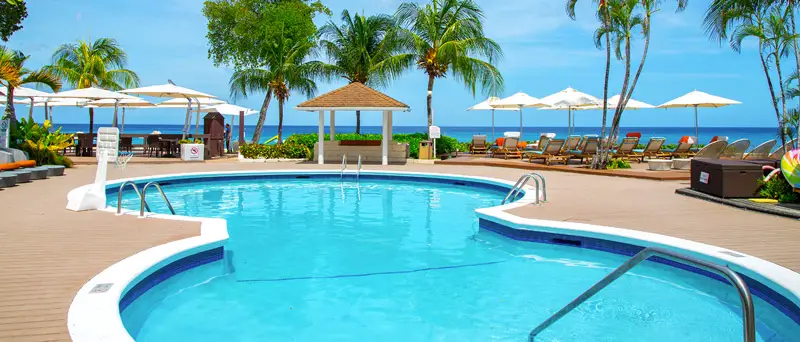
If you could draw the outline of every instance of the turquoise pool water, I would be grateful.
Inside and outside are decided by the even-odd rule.
[[[359,183],[334,179],[261,179],[241,180],[221,179],[213,182],[168,184],[163,187],[179,215],[227,218],[230,237],[226,259],[185,271],[155,286],[122,311],[123,323],[136,341],[527,341],[529,331],[624,261],[621,255],[571,247],[516,241],[479,229],[474,209],[498,205],[505,194],[501,191],[453,184],[364,179]],[[739,299],[731,286],[699,275],[647,261],[544,332],[537,341],[742,341]],[[759,341],[790,341],[800,338],[800,330],[794,322],[760,298],[755,298]],[[155,193],[147,198],[155,212],[168,212]],[[132,192],[124,194],[124,208],[138,208],[138,200]]]

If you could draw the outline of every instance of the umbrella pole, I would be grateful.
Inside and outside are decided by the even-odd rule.
[[[519,139],[521,140],[523,135],[522,133],[523,129],[522,114],[522,107],[521,105],[519,110],[520,120],[520,132]]]
[[[125,107],[122,108],[121,126],[120,133],[124,132],[125,116]]]
[[[118,108],[119,100],[115,100],[114,109],[114,113],[112,121],[112,127],[117,127],[118,125]]]
[[[496,110],[492,109],[492,132],[491,130],[492,140],[490,141],[495,141],[495,130],[494,117],[495,111]]]
[[[187,131],[188,131],[187,127],[190,121],[191,107],[191,99],[188,97],[186,97],[188,103],[186,115],[184,120],[184,124],[182,130],[182,139],[186,139]]]
[[[698,113],[698,107],[699,106],[695,105],[695,118],[696,134],[696,138],[695,147],[698,148],[699,146],[699,140],[700,140],[699,136],[699,132]]]
[[[197,107],[196,120],[196,124],[195,135],[196,137],[199,133],[200,109],[200,104],[198,99],[197,101]]]
[[[48,108],[48,103],[49,102],[45,101],[44,106],[45,119],[46,121],[50,120]]]

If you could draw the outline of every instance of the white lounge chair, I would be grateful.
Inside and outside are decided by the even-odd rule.
[[[769,157],[770,153],[777,142],[774,138],[759,145],[749,152],[745,154],[743,159],[749,160],[754,159],[766,159]]]
[[[733,159],[742,159],[746,150],[750,145],[749,139],[740,139],[728,144],[724,150],[721,156],[722,158]]]

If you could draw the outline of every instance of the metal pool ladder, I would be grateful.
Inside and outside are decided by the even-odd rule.
[[[139,217],[144,217],[144,211],[147,206],[148,208],[148,212],[150,211],[148,205],[146,201],[146,191],[151,185],[155,187],[159,192],[161,196],[166,203],[172,215],[175,215],[175,212],[170,202],[163,191],[160,185],[156,181],[151,181],[145,185],[142,189],[142,191],[140,196],[141,200],[140,211]]]
[[[515,200],[519,195],[524,187],[530,179],[533,179],[535,183],[536,194],[535,197],[535,204],[539,204],[542,202],[547,202],[546,188],[546,184],[544,176],[536,172],[533,172],[522,175],[515,184],[501,203],[502,204]],[[539,196],[540,192],[540,184],[541,188],[542,199],[540,200]]]
[[[738,274],[727,267],[673,252],[659,247],[648,247],[639,252],[565,306],[531,331],[529,335],[529,342],[533,342],[535,337],[581,304],[619,278],[635,266],[653,256],[657,256],[669,259],[676,259],[723,276],[737,289],[742,304],[743,332],[745,342],[756,342],[756,337],[754,308],[752,298],[746,283]]]
[[[118,192],[117,209],[117,214],[121,214],[121,206],[122,196],[123,190],[126,185],[131,185],[131,186],[136,193],[140,200],[141,201],[143,201],[143,197],[141,192],[139,191],[138,187],[134,182],[129,180],[122,183],[119,188]],[[145,201],[145,209],[149,212],[151,212],[149,206]]]
[[[356,178],[357,182],[360,182],[360,174],[362,167],[362,157],[359,153],[358,158],[357,169]]]

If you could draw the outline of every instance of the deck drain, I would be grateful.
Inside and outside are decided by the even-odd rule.
[[[89,292],[90,294],[95,293],[106,293],[113,285],[113,283],[101,283],[103,284],[98,284],[93,287]]]
[[[744,257],[746,256],[735,252],[729,251],[722,250],[724,251],[719,251],[720,253],[728,255],[735,257],[740,257],[738,258]]]

